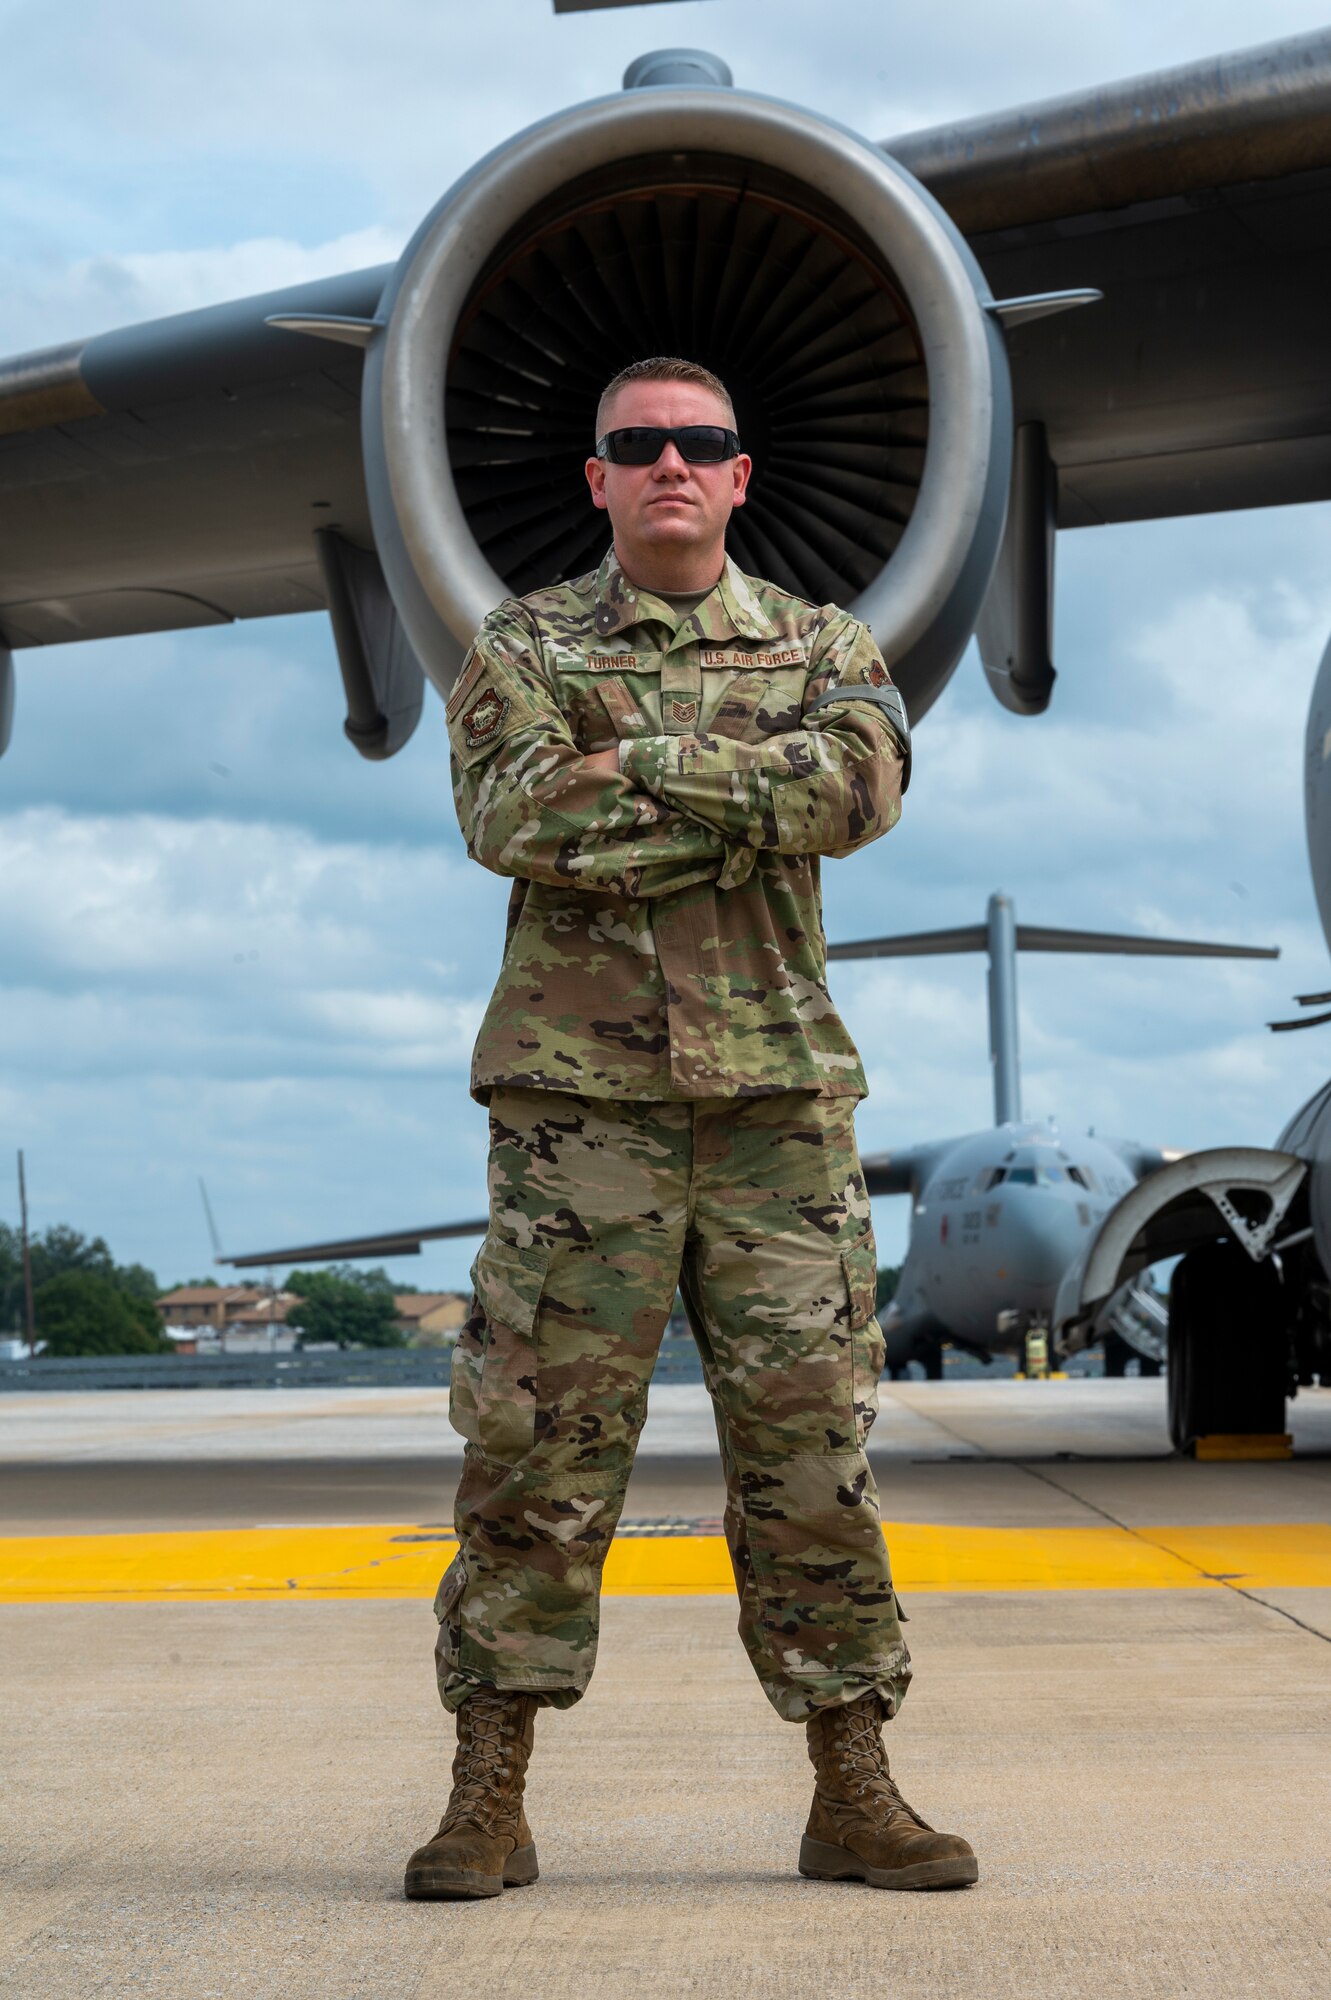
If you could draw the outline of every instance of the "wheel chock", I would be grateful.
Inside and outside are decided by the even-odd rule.
[[[1211,1462],[1270,1461],[1289,1460],[1293,1454],[1292,1434],[1287,1433],[1275,1434],[1214,1434],[1196,1438],[1194,1449],[1195,1460]]]

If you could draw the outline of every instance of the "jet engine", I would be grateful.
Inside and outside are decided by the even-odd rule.
[[[974,628],[1001,540],[1011,466],[1011,395],[1001,327],[979,266],[939,205],[878,147],[808,110],[730,89],[719,65],[703,85],[669,81],[680,69],[656,57],[630,70],[626,91],[551,117],[491,152],[442,199],[408,245],[368,323],[361,426],[375,543],[393,599],[423,667],[445,694],[479,622],[498,599],[594,568],[605,548],[605,523],[589,506],[583,474],[601,388],[621,366],[650,353],[682,353],[715,369],[732,389],[741,435],[756,464],[751,502],[733,521],[730,548],[739,564],[817,602],[840,601],[869,624],[916,717],[943,687]]]

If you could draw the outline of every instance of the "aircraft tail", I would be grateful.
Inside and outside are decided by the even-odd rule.
[[[994,1075],[994,1113],[996,1125],[1020,1122],[1022,1116],[1017,1022],[1016,953],[1021,951],[1215,958],[1272,959],[1279,956],[1279,949],[1018,924],[1012,899],[998,892],[989,897],[985,923],[830,946],[828,960],[874,957],[908,957],[986,950],[989,961],[988,990],[991,1063]]]

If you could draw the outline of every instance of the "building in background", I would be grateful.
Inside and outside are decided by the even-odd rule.
[[[287,1352],[295,1347],[296,1334],[285,1325],[287,1315],[296,1295],[254,1285],[186,1285],[160,1296],[157,1303],[165,1334],[180,1354]]]
[[[444,1347],[453,1345],[466,1316],[468,1302],[465,1296],[456,1292],[434,1293],[399,1294],[395,1300],[399,1324],[407,1335],[409,1345],[416,1347]]]

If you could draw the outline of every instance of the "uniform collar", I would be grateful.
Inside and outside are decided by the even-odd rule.
[[[649,591],[636,589],[625,577],[612,545],[602,562],[595,578],[594,620],[597,637],[608,638],[636,624],[656,620],[666,624],[673,634],[688,624],[700,639],[724,641],[736,638],[771,640],[778,636],[777,629],[763,609],[752,582],[727,555],[719,582],[686,619],[681,621],[667,603]]]

